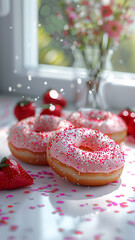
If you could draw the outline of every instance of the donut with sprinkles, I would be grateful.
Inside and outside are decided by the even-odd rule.
[[[75,125],[76,128],[80,128],[82,127],[89,128],[101,131],[102,133],[106,134],[115,141],[119,144],[123,141],[124,141],[127,135],[127,126],[123,120],[122,118],[115,114],[110,112],[94,109],[83,109],[85,110],[81,110],[74,112],[72,112],[67,118],[71,123]]]
[[[76,128],[74,129],[68,129],[64,131],[59,133],[48,142],[47,147],[47,160],[49,164],[55,172],[64,178],[76,184],[91,186],[105,185],[115,181],[121,176],[124,165],[124,154],[121,150],[120,146],[115,141],[99,131],[85,128]]]
[[[9,132],[8,141],[8,143],[10,150],[15,157],[25,162],[38,165],[48,165],[46,156],[46,152],[47,142],[49,141],[50,137],[54,136],[55,134],[64,130],[65,129],[74,127],[73,124],[66,120],[62,118],[51,115],[42,115],[40,116],[27,118],[18,122],[13,126],[11,128]]]

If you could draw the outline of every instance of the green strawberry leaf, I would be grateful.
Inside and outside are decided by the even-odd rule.
[[[50,106],[55,104],[44,104],[40,107],[42,107],[42,109],[49,109]]]
[[[32,102],[29,100],[22,100],[20,101],[15,105],[20,106],[22,107],[30,104]]]
[[[3,157],[0,162],[0,168],[6,167],[10,165],[5,163],[8,159],[5,157]]]

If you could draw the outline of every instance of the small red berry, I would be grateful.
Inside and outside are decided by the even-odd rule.
[[[19,121],[28,117],[35,116],[36,107],[35,103],[34,103],[29,100],[25,100],[18,102],[14,108],[14,114],[17,119],[18,121],[19,119]]]
[[[133,136],[135,139],[135,116],[133,117],[131,117],[131,118],[128,125],[128,131],[129,135]]]
[[[131,118],[130,113],[131,115],[131,111],[129,109],[126,109],[122,110],[119,114],[119,116],[126,122],[127,126]]]
[[[42,100],[44,104],[49,103],[56,104],[54,105],[59,105],[63,107],[65,107],[67,104],[67,102],[63,95],[59,92],[53,89],[52,89],[48,91],[43,95]]]
[[[60,105],[46,104],[47,105],[43,105],[42,110],[40,114],[41,115],[54,115],[60,117],[61,115],[62,107]]]
[[[127,109],[129,108],[122,110],[119,114],[120,117],[126,122],[128,129],[128,135],[133,135],[131,136],[135,137],[135,111],[131,109]]]

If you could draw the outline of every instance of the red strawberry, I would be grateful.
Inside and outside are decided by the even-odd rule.
[[[14,160],[10,159],[8,159],[5,157],[1,160],[0,165],[0,189],[6,190],[7,189],[11,189],[20,188],[29,185],[33,184],[33,178],[23,169],[21,165]]]
[[[40,114],[41,115],[54,115],[60,117],[61,115],[62,107],[60,105],[46,104],[44,106],[43,104],[42,110]]]
[[[128,131],[129,135],[133,136],[135,139],[135,114],[133,118],[132,116],[131,118],[128,125]]]
[[[135,126],[133,125],[135,125],[134,121],[135,117],[135,113],[134,109],[130,109],[129,108],[122,110],[119,114],[119,116],[126,122],[128,129],[128,134],[134,136],[135,136],[134,129],[135,131]]]
[[[42,99],[43,103],[51,103],[57,105],[57,104],[63,107],[65,107],[67,103],[66,99],[65,99],[61,93],[53,89],[52,89],[48,91],[43,95]]]
[[[14,113],[16,117],[19,121],[28,117],[36,115],[35,114],[36,107],[35,103],[32,102],[28,100],[25,100],[18,102],[15,107],[14,109]]]
[[[119,116],[126,122],[127,126],[131,118],[130,113],[131,115],[131,113],[130,109],[126,109],[122,110],[119,114]]]

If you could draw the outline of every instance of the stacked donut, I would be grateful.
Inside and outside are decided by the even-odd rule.
[[[119,143],[125,139],[127,128],[122,119],[113,113],[95,110],[85,111],[78,111],[70,114],[67,120],[54,116],[44,115],[37,117],[31,117],[21,121],[14,125],[10,130],[8,138],[9,147],[13,155],[23,161],[34,164],[43,165],[50,165],[56,173],[74,183],[82,185],[90,185],[90,186],[107,184],[116,180],[119,178],[122,172],[124,164],[124,154],[121,150]]]

